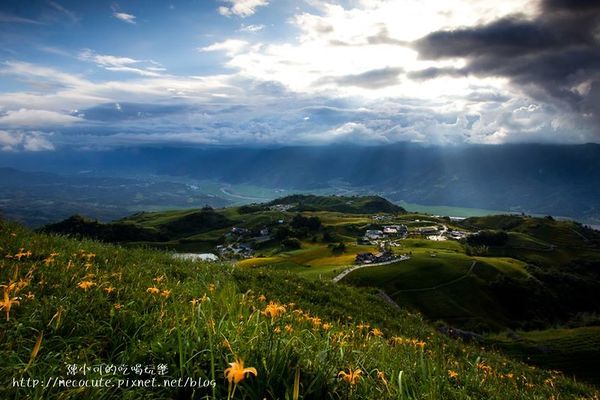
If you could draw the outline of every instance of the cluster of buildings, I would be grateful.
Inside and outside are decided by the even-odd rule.
[[[376,244],[382,240],[400,238],[406,238],[407,236],[418,237],[425,237],[430,240],[437,241],[441,241],[449,239],[458,240],[465,238],[468,234],[467,232],[456,230],[448,229],[443,225],[437,225],[423,226],[412,229],[410,231],[406,225],[386,225],[379,229],[372,229],[366,230],[364,235],[358,242],[362,244]],[[419,222],[418,220],[414,222]]]
[[[285,212],[295,207],[295,205],[293,204],[277,204],[269,207],[270,210],[273,211]]]
[[[355,264],[370,264],[381,263],[385,262],[392,261],[398,258],[395,254],[390,251],[382,251],[384,252],[373,253],[367,252],[369,253],[357,253],[355,260]]]
[[[234,259],[251,258],[254,252],[250,245],[243,243],[231,243],[233,244],[221,245],[216,246],[216,250],[221,258],[226,259]]]
[[[220,257],[226,259],[234,259],[251,258],[255,254],[251,244],[263,243],[272,239],[272,230],[266,226],[259,229],[251,229],[235,226],[226,235],[226,244],[216,246],[216,250]],[[278,224],[284,223],[282,219],[281,222],[277,221]]]
[[[381,222],[385,221],[393,219],[392,218],[392,216],[388,215],[376,215],[372,216],[372,218],[374,221]]]
[[[366,230],[366,231],[362,239],[363,242],[367,242],[384,239],[390,237],[405,237],[408,233],[408,229],[406,225],[385,225],[382,230],[374,229]]]
[[[271,230],[267,227],[263,227],[259,229],[250,230],[250,229],[239,227],[232,227],[230,234],[226,235],[229,240],[239,240],[245,237],[247,240],[260,241],[264,241],[270,239]]]
[[[464,231],[454,230],[447,230],[445,234],[447,238],[457,240],[463,239],[467,237],[470,233]]]

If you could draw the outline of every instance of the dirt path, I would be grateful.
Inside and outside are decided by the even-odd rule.
[[[387,295],[384,291],[380,290],[378,294],[378,296],[393,307],[397,309],[401,309],[400,305],[397,304],[391,297]]]
[[[470,267],[467,272],[463,275],[450,281],[430,287],[414,289],[407,289],[399,290],[391,294],[392,297],[400,293],[409,292],[416,292],[423,291],[436,290],[456,283],[466,278],[472,271],[476,265],[477,261],[473,261]]]

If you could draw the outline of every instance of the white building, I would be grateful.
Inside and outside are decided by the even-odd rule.
[[[176,258],[186,260],[199,261],[203,261],[214,262],[219,261],[219,257],[216,255],[212,253],[177,253],[173,255],[175,259]]]
[[[371,240],[380,239],[384,237],[383,231],[379,230],[367,230],[364,237]]]

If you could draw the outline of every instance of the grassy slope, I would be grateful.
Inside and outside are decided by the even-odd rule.
[[[309,243],[305,242],[301,249],[279,253],[274,255],[261,258],[254,258],[238,261],[237,265],[241,267],[253,267],[268,266],[272,269],[277,270],[281,270],[294,271],[304,276],[311,277],[316,277],[331,278],[337,273],[341,272],[343,267],[354,264],[355,255],[360,252],[374,251],[374,246],[368,246],[348,245],[346,253],[334,256],[326,245]]]
[[[173,260],[168,255],[155,251],[125,248],[32,233],[12,224],[0,223],[0,250],[4,257],[0,264],[0,281],[10,296],[21,299],[0,322],[0,375],[4,381],[0,386],[0,399],[37,398],[53,399],[88,398],[226,398],[228,389],[222,374],[228,363],[239,357],[257,370],[258,376],[245,379],[237,389],[235,398],[291,398],[295,371],[300,370],[300,398],[311,399],[333,398],[457,398],[577,398],[598,396],[596,389],[567,379],[556,373],[542,371],[510,360],[496,353],[449,340],[436,334],[418,315],[392,309],[368,291],[321,281],[305,280],[297,275]],[[66,375],[64,363],[167,364],[170,377],[215,378],[217,383],[214,389],[130,388],[36,389],[11,387],[11,378],[30,377],[41,379]],[[337,372],[348,368],[360,368],[364,373],[355,387],[337,379]],[[286,305],[285,312],[273,319],[261,314],[267,303],[259,295]],[[31,356],[36,340],[42,337],[38,354]],[[78,286],[85,281],[93,283],[87,290]],[[156,286],[161,292],[155,295],[147,291]],[[373,327],[381,328],[383,336],[376,336]],[[359,328],[359,322],[371,324],[371,328]],[[32,253],[18,256],[22,249]],[[194,305],[189,301],[205,297]],[[376,374],[384,372],[385,382]],[[457,372],[457,377],[450,377],[449,371]],[[423,341],[423,349],[415,343]]]
[[[578,376],[596,383],[600,383],[600,377],[597,372],[597,363],[600,358],[600,326],[574,328],[550,329],[541,331],[517,332],[513,335],[503,334],[490,335],[488,338],[489,342],[510,355],[540,365],[544,365],[548,368],[571,371]]]
[[[435,257],[432,257],[431,247],[426,250],[420,249],[413,251],[411,260],[384,266],[360,269],[349,274],[345,281],[360,286],[373,286],[381,288],[399,303],[418,309],[432,319],[442,319],[450,323],[473,328],[479,325],[494,327],[498,329],[505,327],[509,319],[485,290],[485,284],[501,274],[527,277],[522,264],[512,259],[469,257],[463,253],[443,251],[439,247],[435,252]],[[471,273],[467,274],[473,262],[476,262]],[[465,276],[461,281],[457,279]]]

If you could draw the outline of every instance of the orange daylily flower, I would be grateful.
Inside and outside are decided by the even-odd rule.
[[[84,290],[90,289],[92,287],[96,285],[93,281],[88,280],[84,280],[78,284],[78,287]]]
[[[402,344],[404,343],[404,338],[397,336],[393,336],[390,340],[390,341],[393,345]]]
[[[346,382],[351,385],[356,385],[361,377],[362,371],[361,369],[351,370],[353,369],[348,369],[348,372],[342,371],[338,372],[338,377],[340,377]]]
[[[5,310],[6,316],[6,320],[9,321],[9,319],[10,311],[13,305],[18,305],[20,304],[17,297],[10,298],[9,294],[7,290],[4,290],[3,300],[0,304],[0,310]]]
[[[264,311],[261,312],[265,315],[265,316],[270,317],[273,319],[282,314],[286,311],[286,310],[285,306],[278,304],[274,302],[270,302],[266,307]]]
[[[246,378],[247,374],[252,374],[257,377],[257,370],[252,367],[244,368],[244,361],[238,358],[235,362],[229,363],[230,367],[224,370],[225,378],[229,381],[230,385],[232,383],[236,385]]]
[[[160,289],[156,287],[149,287],[148,289],[147,287],[147,292],[152,294],[156,294],[160,293]]]
[[[378,337],[379,337],[383,336],[383,332],[379,329],[378,328],[374,328],[371,332],[372,335]]]

